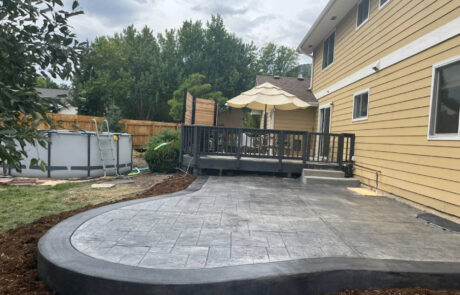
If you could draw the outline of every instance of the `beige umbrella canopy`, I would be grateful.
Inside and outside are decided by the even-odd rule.
[[[257,86],[227,101],[226,105],[235,108],[242,108],[246,107],[255,110],[271,110],[275,109],[280,110],[287,110],[304,109],[313,106],[308,103],[274,85],[267,82]]]
[[[278,110],[287,110],[304,109],[313,106],[291,94],[268,82],[257,86],[227,101],[226,105],[235,108],[244,108],[246,107],[255,110],[260,110],[265,111],[264,118],[264,129],[266,129],[267,115],[267,111],[275,109]]]

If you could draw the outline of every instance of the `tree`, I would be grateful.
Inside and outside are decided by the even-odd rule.
[[[311,76],[311,64],[301,64],[294,68],[286,74],[286,76],[291,77],[296,77],[300,74],[304,77],[310,78]]]
[[[183,106],[184,92],[185,88],[189,92],[195,97],[211,99],[215,100],[217,103],[224,104],[226,100],[221,91],[212,91],[212,85],[205,82],[205,76],[201,74],[196,73],[191,75],[182,83],[178,89],[174,91],[173,96],[169,101],[168,99],[168,104],[170,107],[170,116],[177,121],[182,118]]]
[[[132,119],[165,121],[170,119],[168,112],[167,98],[176,89],[180,82],[180,67],[175,51],[176,44],[174,38],[174,34],[168,33],[163,36],[156,38],[148,27],[144,27],[141,31],[137,31],[133,26],[129,26],[120,34],[109,37],[101,37],[96,39],[81,58],[81,69],[80,74],[76,76],[73,82],[74,96],[79,97],[78,107],[79,113],[89,115],[103,115],[111,105],[116,104],[121,110],[123,117]]]
[[[278,46],[273,43],[269,43],[259,50],[258,61],[258,73],[265,75],[271,75],[288,76],[293,75],[292,70],[298,66],[298,53],[293,49],[289,48],[285,46]],[[297,76],[297,72],[294,76]]]
[[[123,132],[124,128],[124,124],[119,121],[123,119],[120,108],[115,105],[111,105],[113,106],[110,106],[105,116],[109,125],[110,131],[113,132]]]
[[[115,104],[120,107],[123,117],[133,119],[165,121],[173,120],[169,114],[175,114],[177,110],[170,111],[168,101],[186,78],[195,73],[202,73],[211,87],[210,92],[221,91],[223,97],[233,97],[253,86],[255,81],[256,65],[256,47],[252,44],[248,44],[227,31],[220,16],[213,16],[211,20],[204,25],[200,22],[185,21],[178,30],[167,30],[155,37],[147,26],[139,32],[132,26],[125,29],[122,33],[98,38],[90,45],[81,60],[80,74],[75,77],[73,82],[74,96],[80,98],[77,104],[79,113],[90,115],[104,115],[110,105]]]
[[[3,0],[0,9],[0,75],[0,116],[2,120],[0,127],[0,160],[5,170],[7,165],[13,165],[19,172],[21,168],[20,158],[28,155],[24,149],[26,143],[34,145],[38,144],[46,146],[46,136],[35,128],[43,121],[51,123],[46,114],[52,104],[57,104],[53,100],[39,97],[35,89],[38,74],[48,77],[67,79],[79,64],[78,56],[82,49],[81,45],[75,38],[75,34],[71,32],[68,23],[69,18],[82,13],[78,8],[78,2],[74,0],[71,11],[64,10],[62,0]],[[37,164],[39,160],[35,159],[31,164]],[[42,169],[45,163],[41,162]]]

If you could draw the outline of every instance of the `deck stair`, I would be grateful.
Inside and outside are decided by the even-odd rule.
[[[330,185],[348,187],[360,187],[360,181],[355,178],[345,178],[345,172],[336,170],[314,169],[303,169],[301,179],[302,182],[308,185]]]

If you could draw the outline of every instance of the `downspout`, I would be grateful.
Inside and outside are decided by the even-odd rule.
[[[376,182],[376,187],[375,191],[377,195],[379,191],[379,175],[380,175],[383,173],[379,170],[373,169],[368,167],[359,165],[355,163],[354,165],[355,167],[359,167],[363,169],[369,170],[370,171],[375,172]]]
[[[313,83],[314,67],[314,58],[313,54],[307,54],[307,56],[308,56],[312,59],[311,66],[311,70],[310,85],[309,90],[312,91],[313,87]]]

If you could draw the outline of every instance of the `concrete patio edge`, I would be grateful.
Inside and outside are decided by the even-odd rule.
[[[167,195],[124,202],[98,208],[70,217],[54,227],[40,239],[38,247],[38,265],[39,277],[53,290],[60,294],[214,294],[317,294],[337,292],[344,289],[385,288],[417,286],[435,289],[460,289],[460,263],[430,262],[333,257],[295,260],[247,265],[243,265],[204,269],[152,269],[118,264],[92,258],[76,250],[70,242],[71,235],[81,224],[94,217],[114,209],[149,201],[153,198],[168,198],[186,195],[200,190],[208,178],[200,177],[188,188],[183,191]]]

